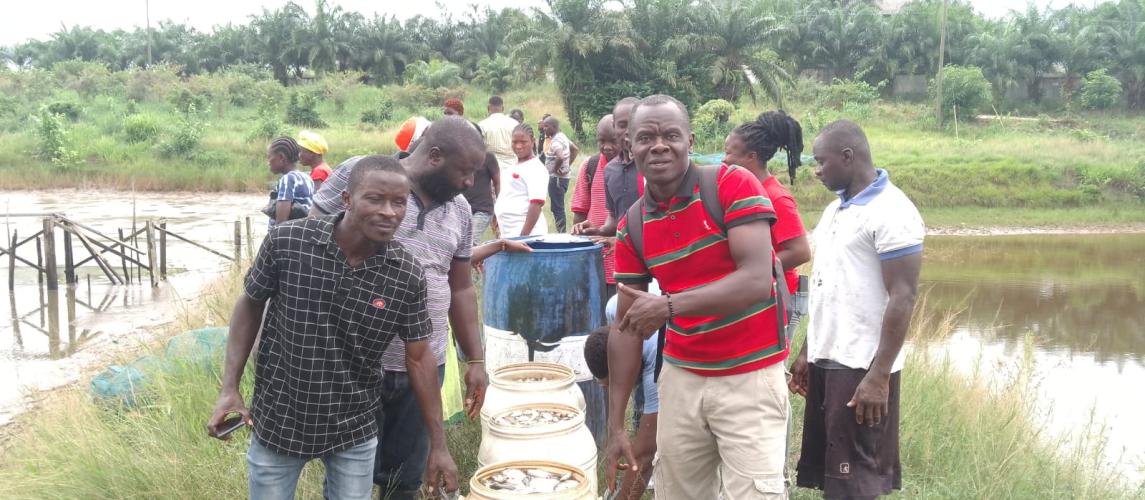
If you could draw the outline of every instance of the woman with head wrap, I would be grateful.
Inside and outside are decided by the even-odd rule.
[[[299,161],[302,165],[311,168],[310,177],[314,184],[315,193],[322,183],[331,175],[332,171],[324,159],[324,155],[328,152],[328,145],[323,137],[313,132],[306,130],[302,130],[299,135],[298,143],[300,147]]]

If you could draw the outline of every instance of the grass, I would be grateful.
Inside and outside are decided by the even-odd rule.
[[[0,453],[0,498],[241,498],[246,492],[245,452],[249,431],[240,431],[239,438],[223,444],[206,436],[203,426],[217,396],[219,369],[217,364],[210,367],[181,364],[155,380],[149,403],[133,410],[108,409],[92,403],[84,386],[61,390],[32,415],[20,419],[20,430]],[[945,359],[919,354],[953,329],[949,316],[927,313],[916,319],[911,336],[915,346],[903,373],[902,456],[905,472],[903,498],[1144,498],[1145,486],[1128,487],[1099,461],[1101,436],[1088,436],[1078,448],[1056,449],[1057,437],[1046,435],[1031,414],[1032,381],[1026,375],[999,390],[987,389],[984,374],[959,374]],[[170,332],[224,323],[240,287],[240,273],[232,272],[221,278],[199,307],[182,311]],[[475,421],[448,428],[447,441],[464,480],[475,471],[480,431]],[[299,498],[318,498],[321,494],[322,470],[319,461],[308,465],[299,484]],[[818,492],[796,489],[792,498],[819,498]],[[796,418],[792,449],[799,449],[800,419]],[[244,377],[244,395],[252,390],[253,372]],[[803,400],[794,397],[795,415],[802,415]],[[1021,374],[1033,373],[1028,352]]]

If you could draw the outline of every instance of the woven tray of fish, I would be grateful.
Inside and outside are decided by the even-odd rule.
[[[551,424],[568,421],[575,417],[575,413],[563,410],[555,409],[529,409],[527,410],[518,410],[503,414],[493,419],[493,423],[503,426],[522,428]]]
[[[579,487],[581,482],[574,478],[572,473],[554,473],[539,469],[506,468],[481,480],[482,484],[490,489],[517,494],[546,494],[573,489]]]

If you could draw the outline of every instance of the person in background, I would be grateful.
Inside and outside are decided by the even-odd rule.
[[[490,97],[487,106],[488,116],[477,124],[481,129],[486,146],[488,152],[493,154],[499,165],[502,173],[508,172],[518,161],[512,147],[512,134],[514,129],[520,122],[511,118],[503,113],[504,103],[500,96],[495,95]]]
[[[307,462],[318,457],[325,465],[324,498],[368,500],[372,495],[374,457],[379,446],[378,429],[373,413],[387,388],[382,369],[383,353],[391,343],[405,346],[404,363],[410,374],[409,383],[423,411],[418,421],[406,424],[426,429],[432,443],[419,481],[435,489],[443,480],[446,491],[457,490],[457,469],[446,446],[435,361],[429,342],[433,330],[427,307],[427,288],[422,269],[404,247],[392,240],[405,214],[411,184],[404,169],[392,157],[374,156],[362,158],[343,195],[347,211],[334,216],[305,219],[272,226],[246,276],[244,289],[231,316],[220,395],[207,424],[208,434],[217,438],[227,416],[236,413],[254,430],[247,454],[249,497],[254,500],[293,498],[300,473]],[[245,406],[239,384],[261,326],[251,409]]]
[[[538,122],[537,127],[535,144],[534,148],[537,155],[542,164],[546,164],[546,156],[545,152],[548,151],[551,138],[545,133],[545,121],[552,115],[545,113]]]
[[[299,163],[310,168],[310,176],[314,186],[314,193],[322,186],[321,185],[333,172],[324,159],[324,155],[328,152],[328,144],[322,136],[308,130],[304,130],[299,133],[298,141],[300,148]]]
[[[279,137],[268,146],[266,158],[272,173],[282,175],[277,182],[275,190],[270,193],[270,203],[263,211],[270,217],[269,227],[290,220],[306,217],[311,208],[312,198],[315,191],[311,178],[297,169],[301,147],[292,137]]]
[[[608,219],[604,180],[604,167],[619,153],[619,144],[616,137],[612,114],[604,116],[598,123],[596,131],[597,145],[599,153],[588,158],[580,168],[570,208],[574,214],[572,234],[580,235],[586,227],[601,227]],[[606,246],[603,250],[604,254],[604,268],[607,291],[606,296],[612,297],[617,292],[613,274],[615,267],[615,260],[611,247]]]
[[[519,123],[524,123],[525,117],[523,111],[519,109],[514,109],[510,112],[509,116],[515,120]]]
[[[769,170],[768,163],[778,150],[782,148],[787,152],[788,173],[793,183],[795,170],[801,164],[800,157],[804,147],[801,125],[783,111],[764,112],[754,121],[743,124],[732,131],[725,140],[725,164],[743,166],[759,179],[776,213],[777,220],[771,227],[772,243],[777,256],[782,263],[789,291],[796,297],[799,290],[799,278],[797,268],[811,260],[811,249],[795,200],[791,194]],[[802,310],[797,306],[789,309],[787,337],[789,342],[797,328]]]
[[[620,150],[604,169],[605,195],[609,216],[603,226],[585,225],[580,229],[580,234],[597,237],[606,246],[611,246],[615,241],[616,231],[618,222],[627,212],[630,206],[644,194],[644,180],[631,158],[630,145],[627,140],[627,132],[632,109],[639,100],[634,97],[626,97],[619,100],[613,107],[613,123]]]
[[[395,137],[395,144],[401,152],[408,152],[411,144],[420,139],[420,138],[432,123],[426,118],[420,116],[416,116],[408,119],[403,123]]]
[[[501,182],[501,169],[498,161],[492,153],[487,152],[484,163],[475,172],[473,185],[463,193],[471,208],[472,214],[472,231],[473,245],[477,246],[490,225],[494,228],[494,233],[497,233],[497,226],[494,215],[495,200],[499,197]]]
[[[550,116],[544,120],[544,133],[549,139],[549,144],[545,154],[545,165],[549,173],[548,193],[550,204],[556,227],[557,233],[564,233],[566,229],[565,197],[568,189],[572,165],[579,153],[577,148],[560,129],[560,123],[557,118]]]
[[[454,98],[447,98],[443,107],[443,116],[464,116],[464,105],[460,99]]]
[[[806,398],[802,446],[797,468],[797,486],[822,489],[825,497],[873,499],[901,488],[902,476],[899,454],[899,411],[901,372],[905,360],[901,350],[910,327],[922,262],[925,224],[913,202],[890,181],[886,170],[875,168],[866,134],[856,123],[839,120],[823,127],[813,146],[817,177],[840,198],[828,204],[813,234],[814,251],[809,328],[805,341],[791,368],[790,390]]]
[[[547,222],[542,213],[549,177],[545,168],[536,157],[534,151],[533,130],[527,125],[521,124],[514,129],[512,137],[512,147],[519,161],[503,179],[504,185],[495,206],[495,211],[500,230],[499,234],[501,238],[548,234]]]
[[[641,100],[633,109],[628,135],[632,156],[647,182],[646,193],[621,220],[617,244],[618,320],[608,339],[609,389],[609,444],[605,453],[607,485],[614,486],[616,470],[641,471],[625,429],[624,417],[628,399],[639,374],[643,340],[653,331],[665,326],[659,387],[660,411],[658,417],[655,481],[658,499],[706,499],[723,498],[786,499],[784,474],[787,407],[784,361],[788,353],[777,305],[769,227],[776,217],[759,181],[744,169],[725,165],[700,167],[690,162],[689,151],[694,142],[685,105],[670,96],[656,95]],[[657,279],[663,295],[646,293],[651,278]],[[708,210],[717,202],[723,219],[714,221]],[[704,200],[701,193],[712,188],[717,200]]]

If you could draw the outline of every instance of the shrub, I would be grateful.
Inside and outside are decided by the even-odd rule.
[[[67,90],[73,90],[87,98],[97,94],[106,93],[118,87],[116,81],[121,77],[112,74],[109,68],[102,63],[77,60],[60,61],[52,66],[52,70],[59,85]]]
[[[364,111],[361,116],[360,122],[376,125],[380,125],[384,122],[392,119],[394,112],[394,105],[392,100],[383,95],[377,102],[374,108]]]
[[[349,71],[345,72],[330,73],[323,77],[319,84],[322,95],[327,101],[333,102],[336,112],[340,114],[344,111],[345,107],[351,96],[361,85],[367,78],[365,73],[356,71]]]
[[[79,106],[74,103],[66,101],[59,101],[51,103],[47,106],[47,110],[51,113],[65,118],[69,121],[74,122],[78,120],[81,111]]]
[[[474,82],[487,87],[497,93],[502,93],[512,85],[515,76],[517,72],[509,58],[502,56],[494,58],[483,57],[479,63],[477,71],[474,76]]]
[[[291,94],[286,109],[286,122],[298,126],[317,128],[323,128],[328,125],[321,119],[316,109],[317,103],[317,96],[312,92],[297,91]]]
[[[51,162],[55,167],[66,170],[80,164],[79,154],[72,148],[67,132],[59,115],[53,113],[45,106],[35,118],[36,123],[37,149],[34,155],[43,160]]]
[[[437,59],[428,62],[421,60],[406,67],[404,75],[408,83],[431,89],[459,86],[462,82],[461,73],[461,68],[455,64]]]
[[[829,107],[835,109],[842,109],[849,104],[853,105],[868,106],[875,103],[879,98],[879,89],[861,80],[845,80],[835,79],[831,84],[812,88],[816,95],[815,101],[819,107]]]
[[[124,121],[124,130],[125,140],[130,143],[135,143],[150,142],[156,139],[161,132],[160,120],[152,115],[141,114],[128,116]]]
[[[199,117],[199,113],[192,102],[187,112],[179,117],[168,138],[160,147],[160,153],[164,158],[183,157],[190,157],[194,155],[199,146],[204,129],[204,125]]]
[[[133,69],[126,72],[126,80],[127,97],[137,101],[159,101],[164,99],[179,83],[178,67],[160,64],[144,69]]]
[[[1081,91],[1080,97],[1083,108],[1095,110],[1105,110],[1114,107],[1121,101],[1122,89],[1120,81],[1114,77],[1109,75],[1105,69],[1101,69],[1089,73],[1084,80]]]
[[[173,106],[181,113],[188,114],[194,111],[203,111],[206,107],[207,98],[201,93],[192,91],[189,87],[182,86],[171,96],[170,100]]]
[[[694,116],[696,121],[706,121],[722,123],[726,123],[731,115],[735,110],[735,106],[731,103],[722,99],[714,99],[703,104],[696,112]]]
[[[956,112],[962,116],[973,116],[992,102],[992,86],[979,67],[950,65],[942,69],[943,83],[943,96],[942,103],[944,115]],[[935,96],[937,91],[936,82],[932,82],[930,91],[931,97]]]

